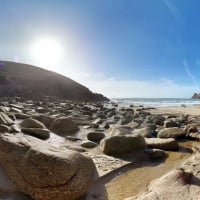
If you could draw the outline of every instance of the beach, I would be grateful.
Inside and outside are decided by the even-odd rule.
[[[152,109],[151,112],[155,114],[178,114],[189,115],[196,116],[200,115],[200,105],[193,105],[191,106],[178,106],[162,107],[157,107],[156,109]]]
[[[200,138],[199,136],[200,118],[198,114],[200,109],[199,105],[160,107],[151,107],[131,104],[123,107],[114,102],[79,102],[48,98],[40,102],[36,101],[17,98],[15,99],[5,98],[1,100],[0,109],[0,130],[2,133],[0,136],[0,161],[3,169],[0,176],[5,182],[14,183],[12,187],[9,184],[6,189],[3,181],[0,185],[0,190],[3,195],[9,198],[14,195],[19,194],[21,199],[45,199],[47,195],[49,200],[55,199],[55,193],[57,199],[61,200],[66,197],[71,200],[79,199],[84,200],[124,200],[128,198],[133,199],[142,200],[144,194],[150,192],[149,188],[153,181],[161,178],[172,171],[180,168],[182,164],[195,155],[199,154],[198,146]],[[200,166],[199,159],[189,161],[196,166]],[[194,169],[194,173],[191,177],[195,176],[198,184],[198,169]],[[192,166],[184,165],[183,169],[187,170]],[[34,183],[36,181],[41,187],[35,187]],[[77,194],[76,187],[82,188]],[[63,192],[63,187],[65,187],[67,192]],[[166,195],[161,192],[161,197]],[[68,187],[69,182],[71,188]],[[47,187],[50,183],[51,187]]]

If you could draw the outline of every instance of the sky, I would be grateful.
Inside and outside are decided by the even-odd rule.
[[[0,0],[0,60],[6,60],[30,64],[60,73],[84,85],[94,92],[101,93],[110,98],[128,98],[147,97],[152,98],[157,97],[166,98],[181,97],[190,98],[194,92],[200,93],[200,4],[199,0],[99,0]],[[55,42],[57,46],[46,45],[43,50],[39,44],[47,39]]]

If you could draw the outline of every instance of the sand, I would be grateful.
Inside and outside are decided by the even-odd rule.
[[[182,107],[184,106],[175,107],[177,106],[171,107],[159,107],[155,109],[152,109],[151,112],[157,114],[179,114],[190,115],[195,116],[200,115],[200,106],[198,105],[194,106],[188,106]]]

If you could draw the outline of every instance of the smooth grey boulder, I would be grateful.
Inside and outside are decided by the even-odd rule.
[[[73,133],[79,130],[79,127],[69,118],[65,117],[61,117],[56,119],[52,122],[50,130],[52,130],[54,133],[64,136],[68,135],[69,133]]]
[[[89,132],[87,135],[88,140],[95,142],[100,142],[105,136],[106,135],[102,132],[94,131],[93,132]]]
[[[104,138],[100,143],[100,150],[104,153],[108,155],[119,154],[129,153],[134,152],[140,150],[144,150],[145,146],[146,146],[145,141],[143,136],[139,135],[130,135],[132,136],[126,135],[122,135],[124,136],[115,136]]]
[[[183,129],[176,127],[172,127],[174,128],[165,128],[159,131],[157,135],[157,137],[162,138],[181,138],[185,137],[185,133]]]
[[[33,136],[40,139],[44,139],[44,140],[49,138],[50,136],[50,131],[48,129],[34,128],[22,128],[21,131],[26,134]]]
[[[0,135],[0,163],[9,177],[19,190],[37,200],[61,200],[65,199],[70,200],[75,200],[84,194],[87,190],[93,178],[95,166],[91,158],[84,156],[77,152],[61,148],[56,147],[45,142],[30,136],[20,135],[2,134],[4,135]]]
[[[42,129],[46,128],[44,124],[37,120],[30,118],[23,120],[20,125],[22,126],[20,127],[27,128],[42,128]]]
[[[167,150],[177,150],[178,148],[178,142],[173,138],[164,138],[166,139],[162,138],[145,138],[145,141],[147,145],[147,147],[152,148]]]

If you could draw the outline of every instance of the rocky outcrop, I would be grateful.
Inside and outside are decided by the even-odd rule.
[[[66,77],[56,73],[33,66],[24,64],[4,61],[0,61],[0,97],[9,96],[20,96],[33,99],[41,99],[42,97],[49,96],[55,98],[55,97],[60,98],[72,100],[87,101],[108,101],[108,99],[102,95],[91,92],[89,89],[78,83]]]
[[[65,199],[69,200],[73,200],[78,198],[84,194],[92,180],[95,167],[92,160],[89,158],[84,156],[77,152],[69,150],[54,147],[54,146],[39,140],[30,136],[4,134],[0,136],[0,162],[3,168],[9,177],[19,190],[29,195],[36,200],[61,200]]]
[[[195,93],[194,93],[192,97],[192,99],[200,99],[200,92],[199,94]]]

